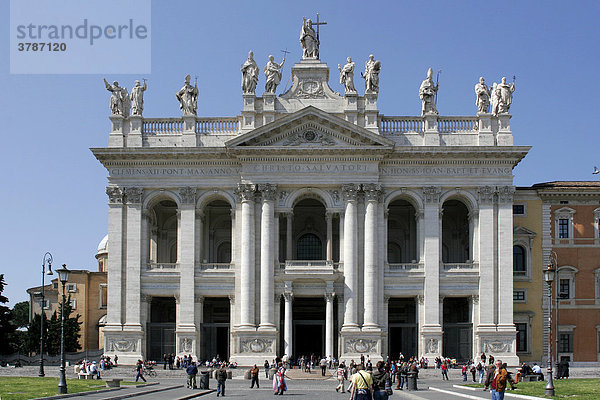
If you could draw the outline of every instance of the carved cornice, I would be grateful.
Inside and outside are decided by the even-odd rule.
[[[349,201],[356,201],[358,196],[358,192],[360,188],[360,186],[356,184],[346,184],[342,185],[342,192],[344,201],[348,202]]]
[[[275,184],[266,183],[264,184],[259,184],[257,188],[260,193],[261,191],[263,201],[274,201],[277,196],[277,185]]]
[[[424,199],[426,203],[439,203],[441,191],[441,188],[437,186],[430,186],[422,188],[423,192]]]
[[[114,186],[107,186],[106,189],[106,194],[108,195],[109,199],[109,204],[122,204],[123,202],[123,194],[122,190],[118,187]]]
[[[179,193],[183,204],[194,204],[196,200],[196,197],[197,189],[192,187],[183,187],[179,189]]]
[[[513,186],[503,186],[497,188],[498,198],[498,202],[499,204],[506,203],[511,203],[513,202],[513,198],[515,191],[515,187]]]
[[[255,199],[256,192],[255,191],[255,185],[251,184],[238,184],[238,187],[234,190],[235,194],[239,197],[240,202],[245,202],[254,201]]]
[[[477,190],[479,198],[479,203],[482,204],[492,204],[494,199],[495,192],[495,188],[491,186],[482,186],[477,189]]]
[[[124,189],[125,199],[128,204],[139,204],[142,202],[143,194],[143,189],[139,187],[127,187],[125,188]]]

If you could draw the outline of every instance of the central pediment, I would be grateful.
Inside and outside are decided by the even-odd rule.
[[[313,106],[309,106],[301,110],[278,119],[268,124],[234,138],[226,142],[225,146],[231,150],[242,150],[246,149],[263,150],[267,147],[271,150],[300,150],[304,148],[314,150],[320,149],[329,150],[349,150],[354,148],[390,150],[394,147],[394,142],[370,131],[349,122],[339,117],[323,111]]]

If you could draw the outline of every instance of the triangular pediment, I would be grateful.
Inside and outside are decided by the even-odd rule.
[[[229,140],[224,144],[231,149],[238,149],[251,148],[256,149],[263,148],[291,150],[305,148],[315,149],[319,148],[328,149],[367,148],[374,149],[378,148],[385,149],[393,148],[394,142],[359,126],[353,124],[341,118],[310,106],[291,114],[287,115],[268,124]]]
[[[514,228],[513,236],[522,236],[535,237],[537,234],[534,232],[526,228],[521,226],[518,226]]]

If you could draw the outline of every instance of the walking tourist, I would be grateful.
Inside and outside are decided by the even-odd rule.
[[[321,371],[322,376],[326,376],[327,362],[327,361],[325,357],[322,357],[319,364],[320,365]]]
[[[278,365],[278,369],[274,376],[273,381],[273,389],[275,395],[283,395],[286,390],[287,392],[287,387],[285,379],[285,374],[286,370],[281,361]]]
[[[491,396],[492,400],[503,400],[506,387],[507,379],[508,375],[506,369],[502,368],[502,363],[499,359],[495,363],[495,370],[491,370],[492,374],[488,374],[488,378],[485,383],[485,387],[491,387]]]
[[[227,379],[227,372],[224,364],[221,364],[220,368],[216,371],[215,376],[215,377],[217,381],[217,396],[218,398],[219,394],[223,397],[225,396],[225,383]]]
[[[188,376],[188,380],[187,387],[190,388],[195,389],[197,388],[196,383],[196,378],[198,371],[196,364],[192,361],[186,369],[186,372]]]
[[[270,367],[270,365],[268,361],[269,360],[265,360],[264,366],[265,372],[265,378],[268,379],[268,375]]]
[[[254,364],[254,365],[250,370],[251,380],[251,384],[250,388],[253,388],[256,383],[256,385],[257,390],[259,387],[259,375],[260,371],[256,364]]]
[[[373,390],[373,379],[371,375],[363,370],[363,365],[357,365],[357,371],[352,377],[352,390],[350,400],[371,400],[371,394]]]
[[[339,383],[336,388],[336,392],[340,392],[340,388],[342,393],[345,393],[345,381],[347,378],[347,370],[345,366],[344,362],[343,362],[339,364],[336,374]]]
[[[135,381],[138,382],[138,379],[142,379],[145,383],[146,381],[146,380],[143,375],[143,362],[142,360],[138,360],[136,365],[136,369],[137,373]]]
[[[373,400],[387,400],[389,395],[387,390],[391,390],[391,379],[389,373],[385,370],[383,361],[377,361],[376,368],[372,375],[373,383]]]

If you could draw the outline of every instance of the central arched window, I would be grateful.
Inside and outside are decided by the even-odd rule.
[[[321,240],[315,234],[309,233],[300,237],[297,242],[297,258],[300,260],[323,260],[322,245]]]

